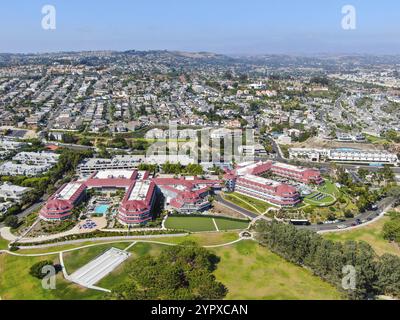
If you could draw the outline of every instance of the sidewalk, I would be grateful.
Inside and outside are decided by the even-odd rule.
[[[11,232],[11,228],[7,227],[5,227],[0,229],[0,233],[1,237],[10,242],[12,242],[16,240],[18,238],[13,234]]]

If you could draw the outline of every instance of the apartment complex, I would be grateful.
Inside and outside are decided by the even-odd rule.
[[[11,200],[16,202],[20,202],[25,194],[26,194],[32,189],[25,187],[23,187],[11,184],[12,183],[5,183],[1,185],[0,186],[0,199],[2,199],[6,201]]]
[[[4,163],[0,166],[0,175],[8,175],[12,176],[16,175],[31,176],[35,176],[46,172],[52,168],[56,164],[58,160],[60,155],[54,153],[48,152],[21,152],[12,158],[12,161],[8,161]]]

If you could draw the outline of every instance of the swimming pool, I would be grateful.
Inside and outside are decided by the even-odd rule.
[[[98,214],[104,215],[108,210],[109,209],[109,205],[100,205],[95,208],[95,213]]]

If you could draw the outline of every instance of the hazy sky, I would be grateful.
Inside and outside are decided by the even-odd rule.
[[[359,53],[400,54],[400,0],[264,0],[123,0],[0,0],[0,52],[37,52],[91,50],[123,50],[132,49],[141,50],[158,49],[196,51],[207,51],[230,54],[289,53],[296,54],[309,53]],[[41,10],[45,4],[54,5],[57,11],[56,22],[56,30],[43,30],[41,26],[42,15]],[[343,30],[341,26],[342,14],[342,7],[349,4],[356,8],[357,18],[356,30]]]

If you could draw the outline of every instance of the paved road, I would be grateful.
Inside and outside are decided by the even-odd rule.
[[[367,220],[369,219],[374,220],[386,210],[390,206],[392,205],[397,201],[393,198],[386,198],[378,202],[378,210],[374,211],[367,211],[351,219],[347,219],[345,222],[341,222],[329,224],[316,225],[304,226],[298,226],[298,228],[313,230],[318,232],[319,231],[338,230],[338,225],[344,225],[350,227],[355,223],[357,219],[363,220]],[[238,206],[230,202],[223,199],[220,195],[216,195],[216,200],[226,206],[246,216],[251,219],[257,218],[259,216],[252,212]]]
[[[35,203],[26,209],[21,212],[22,213],[17,214],[17,216],[19,219],[20,220],[27,216],[33,212],[37,210],[42,206],[44,205],[48,197],[49,196],[44,196]],[[0,223],[0,228],[5,227],[4,223]]]
[[[332,224],[315,225],[307,226],[301,226],[298,228],[304,228],[316,231],[339,230],[337,226],[342,225],[347,227],[351,227],[355,223],[357,219],[361,220],[361,221],[370,219],[371,221],[378,218],[387,208],[393,205],[397,201],[393,198],[386,198],[378,202],[378,209],[375,211],[366,211],[351,219],[349,219],[344,222],[340,222]]]

